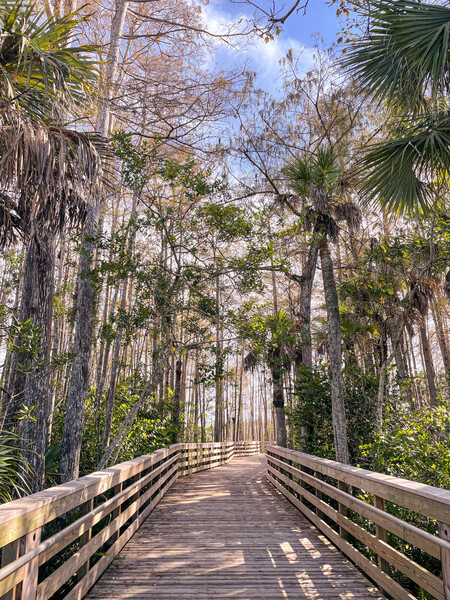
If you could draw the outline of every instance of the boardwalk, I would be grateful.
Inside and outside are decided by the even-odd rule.
[[[377,590],[280,494],[265,479],[265,459],[260,456],[236,458],[227,465],[179,479],[88,594],[89,600],[176,600],[209,600],[224,599],[249,600],[354,599],[383,598]]]

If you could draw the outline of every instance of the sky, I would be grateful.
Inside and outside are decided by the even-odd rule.
[[[256,81],[256,86],[277,95],[279,73],[278,62],[285,56],[289,49],[302,53],[300,64],[305,72],[313,66],[313,47],[315,42],[314,35],[319,34],[327,45],[335,42],[342,27],[335,13],[336,8],[328,6],[325,0],[309,0],[307,10],[292,14],[287,20],[280,35],[268,43],[259,38],[237,48],[230,48],[222,44],[216,45],[215,62],[227,68],[231,68],[245,62],[249,69],[258,73]],[[209,30],[217,33],[223,32],[225,28],[245,17],[251,18],[254,13],[254,9],[244,2],[234,3],[227,0],[210,0],[208,4],[203,4],[202,10],[204,19]],[[265,0],[261,7],[273,5]],[[285,10],[289,9],[290,4],[285,4]]]

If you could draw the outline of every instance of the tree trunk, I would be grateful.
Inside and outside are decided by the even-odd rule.
[[[272,378],[273,398],[273,404],[275,411],[276,438],[278,446],[287,447],[287,435],[283,386],[282,370],[280,350],[279,347],[275,347],[271,352],[270,360],[269,360]]]
[[[404,345],[402,339],[397,344],[393,339],[394,352],[396,365],[399,378],[400,382],[401,392],[404,396],[407,402],[412,406],[413,400],[412,392],[409,381],[407,366],[404,359]]]
[[[174,442],[178,442],[180,439],[181,396],[182,384],[183,362],[179,357],[176,362],[175,369],[174,401],[173,412],[173,422],[175,429],[175,438]]]
[[[379,377],[379,381],[377,397],[376,414],[376,429],[378,433],[381,433],[383,421],[384,403],[384,394],[386,381],[387,365],[387,361],[383,360],[380,368]]]
[[[430,400],[430,405],[435,408],[438,404],[437,397],[437,392],[435,382],[435,373],[426,330],[424,323],[419,329],[423,353],[426,374],[427,378]]]
[[[93,335],[93,327],[95,311],[95,290],[90,278],[90,274],[95,252],[95,246],[92,240],[95,234],[101,204],[99,198],[94,198],[88,208],[87,221],[85,231],[85,240],[82,246],[81,259],[77,287],[75,326],[75,337],[73,349],[74,357],[70,379],[62,444],[61,465],[61,481],[64,482],[77,477],[78,473],[87,396],[89,383],[89,367]],[[116,0],[114,13],[111,24],[110,41],[106,65],[102,100],[97,120],[97,131],[103,136],[107,136],[110,129],[110,119],[111,101],[115,84],[120,52],[120,44],[129,2],[125,0]]]
[[[349,454],[347,432],[347,427],[342,376],[342,348],[339,307],[336,285],[334,275],[332,260],[325,235],[321,240],[319,247],[323,280],[325,299],[327,310],[328,348],[332,407],[332,413],[336,460],[343,463],[349,464]]]
[[[20,318],[21,323],[30,320],[32,325],[40,329],[41,335],[39,344],[40,348],[34,358],[40,363],[32,370],[25,374],[23,370],[27,357],[22,361],[19,357],[15,389],[22,395],[24,406],[31,411],[31,418],[26,418],[22,424],[22,454],[32,470],[30,485],[32,493],[40,491],[44,488],[45,474],[45,456],[50,405],[50,360],[52,341],[52,325],[55,263],[55,239],[53,233],[41,234],[38,241],[35,237],[30,243],[25,257]]]
[[[222,363],[223,359],[221,349],[220,305],[220,292],[219,275],[216,278],[216,309],[217,313],[216,318],[216,346],[215,369],[215,410],[214,433],[214,442],[221,442],[223,438],[223,384],[222,375],[223,367]]]
[[[309,247],[308,257],[302,270],[302,282],[299,303],[299,311],[300,329],[302,337],[301,355],[296,361],[297,370],[301,364],[310,369],[312,368],[311,318],[311,304],[312,292],[318,257],[318,247],[316,243]],[[306,452],[306,441],[312,436],[312,428],[310,423],[301,423],[299,428],[300,432],[300,451]],[[297,383],[301,381],[301,375],[296,378]],[[301,397],[298,402],[302,402]]]
[[[89,276],[94,249],[94,243],[86,242],[81,255],[80,273],[77,286],[75,326],[75,336],[73,350],[74,354],[68,392],[61,450],[60,469],[60,479],[62,483],[78,477],[82,438],[84,423],[89,376],[89,364],[91,353],[91,343],[94,318],[94,289]],[[92,211],[88,216],[87,230],[94,231],[93,215]],[[86,251],[88,245],[90,250]]]
[[[442,321],[439,309],[439,306],[431,304],[432,313],[439,345],[443,361],[445,374],[448,380],[450,386],[450,358],[449,351]]]

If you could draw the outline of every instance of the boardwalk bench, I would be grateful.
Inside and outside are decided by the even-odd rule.
[[[127,548],[147,540],[146,527],[164,526],[170,531],[170,524],[161,518],[174,502],[209,507],[214,487],[236,477],[236,492],[228,490],[225,495],[236,493],[235,505],[226,502],[236,516],[228,522],[225,515],[209,513],[202,532],[214,516],[216,527],[232,530],[240,514],[254,505],[265,512],[264,534],[257,538],[256,546],[267,554],[270,538],[284,547],[275,525],[282,514],[284,531],[291,540],[299,539],[296,528],[301,517],[292,507],[298,508],[309,521],[303,520],[303,531],[314,526],[384,592],[398,600],[424,598],[423,589],[437,600],[450,600],[450,492],[417,483],[383,475],[270,445],[266,447],[268,489],[262,478],[245,480],[248,467],[253,470],[260,452],[260,442],[224,442],[201,444],[179,444],[4,505],[0,506],[0,546],[1,550],[0,597],[5,600],[46,600],[52,598],[83,598],[157,505],[158,522],[152,517]],[[295,595],[281,588],[273,598],[376,598],[368,580],[364,585],[352,565],[351,586],[361,591],[344,595],[316,589],[313,595]],[[408,557],[407,545],[418,549],[434,560],[433,573]],[[299,560],[287,558],[295,584],[299,586]],[[136,594],[116,597],[139,597],[166,598],[168,592],[157,586],[156,595],[142,596],[142,586]],[[260,587],[269,577],[256,566],[247,572],[250,579],[257,574]],[[242,537],[230,541],[227,561],[237,552],[232,543],[243,544]],[[339,561],[346,564],[344,557],[335,554],[329,560],[337,573]],[[102,598],[103,579],[94,589],[92,598]],[[407,521],[409,514],[421,515],[420,527]],[[319,558],[309,562],[309,569],[323,567]],[[292,508],[276,509],[284,496]],[[259,504],[249,502],[252,493],[257,494]],[[173,597],[179,597],[180,591],[174,582]],[[186,478],[171,491],[172,485],[181,477]],[[105,598],[114,598],[110,584]],[[260,598],[255,590],[244,597]],[[222,597],[244,598],[234,593]],[[259,517],[248,515],[256,525]],[[400,539],[406,543],[402,546],[393,542]],[[238,569],[237,574],[245,579],[245,573]],[[185,590],[184,598],[195,597]],[[264,503],[266,495],[271,511]],[[155,547],[148,550],[154,557]]]

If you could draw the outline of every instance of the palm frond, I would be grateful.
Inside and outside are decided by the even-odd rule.
[[[439,4],[431,4],[417,0],[375,0],[361,6],[361,12],[370,20],[370,31],[368,36],[359,39],[351,45],[342,60],[344,66],[358,82],[362,89],[377,98],[386,100],[389,106],[404,106],[414,110],[420,109],[426,102],[427,93],[431,93],[435,99],[439,94],[449,91],[450,7]]]
[[[297,158],[287,165],[282,170],[283,174],[289,179],[289,187],[297,194],[302,197],[309,196],[310,191],[310,187],[313,182],[314,177],[311,166],[311,163],[301,158]]]
[[[297,158],[283,168],[282,172],[288,179],[288,184],[291,189],[300,196],[309,197],[319,194],[315,200],[318,205],[323,205],[323,199],[319,197],[322,194],[327,194],[336,184],[339,179],[340,171],[337,157],[331,147],[319,147],[316,156],[308,159]],[[316,210],[324,210],[324,208],[317,207]]]
[[[450,113],[431,115],[406,128],[404,137],[373,145],[360,163],[359,170],[363,181],[361,185],[363,196],[370,200],[379,201],[387,210],[403,214],[413,214],[419,206],[424,213],[428,211],[431,205],[436,199],[434,192],[433,181],[446,182],[450,171]]]
[[[33,234],[33,230],[37,225],[60,229],[68,222],[73,224],[83,222],[86,212],[86,205],[91,195],[96,193],[102,177],[102,157],[107,156],[107,149],[104,141],[96,136],[76,132],[60,127],[49,127],[41,122],[20,120],[16,125],[0,128],[0,179],[3,185],[3,191],[0,200],[0,245],[4,247],[20,233],[28,236]]]
[[[8,502],[30,492],[27,479],[31,472],[29,465],[26,462],[20,451],[19,446],[20,441],[18,437],[11,433],[0,430],[0,503]]]
[[[93,45],[77,45],[73,43],[78,25],[84,20],[75,13],[65,16],[48,19],[44,10],[37,10],[35,3],[25,0],[0,4],[0,107],[3,111],[12,105],[17,109],[24,109],[29,116],[45,120],[61,116],[69,109],[86,104],[90,87],[97,78],[98,53]]]
[[[317,155],[313,160],[313,167],[314,183],[319,187],[327,191],[328,191],[330,187],[335,185],[339,178],[340,174],[340,170],[337,158],[337,156],[331,147],[318,147]]]

